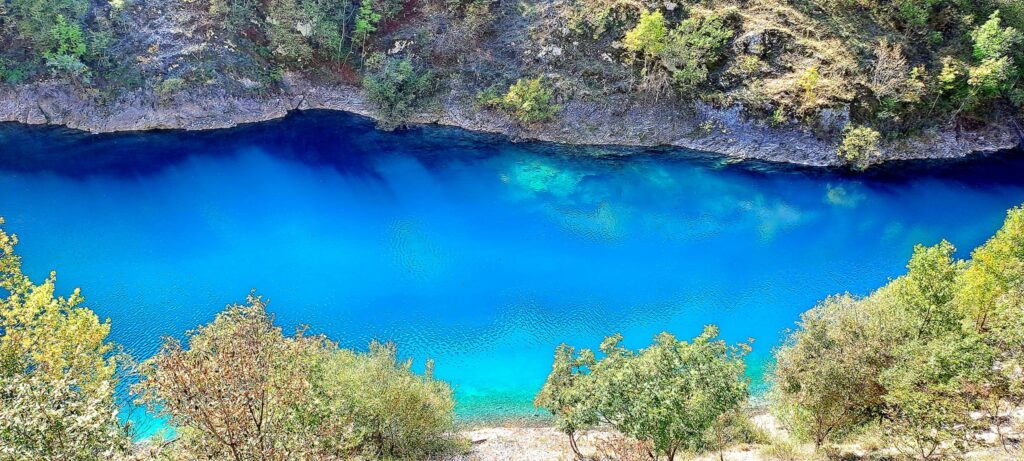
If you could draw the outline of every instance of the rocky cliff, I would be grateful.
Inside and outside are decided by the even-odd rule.
[[[795,125],[776,127],[744,118],[739,108],[721,109],[702,104],[685,109],[673,104],[637,104],[626,101],[612,101],[602,104],[583,101],[569,101],[555,120],[526,128],[507,115],[474,108],[470,97],[452,92],[429,110],[416,114],[410,122],[416,123],[452,125],[472,130],[501,133],[520,140],[538,140],[572,144],[605,144],[640,146],[673,146],[716,153],[739,159],[755,159],[815,166],[838,165],[835,140],[822,138],[810,129]],[[190,90],[163,101],[142,90],[122,95],[113,101],[101,102],[80,96],[74,88],[60,83],[44,83],[0,88],[0,121],[61,125],[94,133],[159,129],[201,130],[222,128],[280,118],[294,110],[323,109],[346,111],[374,118],[376,112],[359,87],[339,84],[316,84],[294,74],[288,74],[280,93],[263,97],[240,96],[218,89]],[[1014,149],[1020,145],[1021,137],[1011,120],[972,131],[939,130],[883,147],[882,158],[886,160],[958,158],[973,154]],[[843,126],[843,115],[826,114],[821,123]]]

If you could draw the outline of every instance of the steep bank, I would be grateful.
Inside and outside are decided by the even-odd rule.
[[[944,5],[912,14],[884,3],[855,6],[817,0],[716,0],[708,2],[573,0],[267,0],[70,0],[42,3],[38,12],[26,3],[0,3],[0,121],[58,124],[93,132],[159,129],[214,129],[277,118],[290,111],[311,108],[342,110],[384,119],[388,123],[436,123],[530,139],[576,144],[669,145],[747,158],[821,166],[841,164],[836,148],[849,140],[858,152],[845,161],[859,165],[894,159],[953,158],[1018,147],[1023,136],[1017,124],[1024,111],[1024,6],[992,0]],[[516,95],[512,89],[527,82],[536,85]]]
[[[475,108],[471,95],[452,91],[427,109],[411,116],[410,123],[451,125],[477,131],[500,133],[516,139],[576,144],[644,146],[672,146],[716,153],[738,159],[754,159],[817,166],[833,166],[841,163],[836,154],[836,140],[795,124],[777,127],[745,118],[739,107],[721,109],[700,103],[689,109],[670,103],[639,103],[626,99],[601,103],[576,100],[567,102],[555,120],[526,127],[507,114]],[[85,97],[69,85],[53,82],[16,86],[0,86],[0,121],[34,124],[52,124],[95,133],[165,129],[202,130],[224,128],[279,118],[294,110],[323,109],[346,111],[378,119],[378,113],[360,88],[352,85],[315,83],[297,74],[286,74],[280,93],[259,97],[239,95],[217,88],[193,89],[163,100],[144,90],[123,94],[108,102]],[[1015,149],[1022,140],[1011,120],[967,131],[937,130],[898,142],[883,144],[880,160],[934,159],[959,158],[973,154]],[[842,114],[824,114],[818,124],[838,131],[847,120]]]

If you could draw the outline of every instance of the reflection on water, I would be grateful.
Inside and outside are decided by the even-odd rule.
[[[27,270],[37,279],[57,269],[61,291],[81,286],[90,306],[113,321],[112,337],[142,357],[154,353],[163,335],[176,335],[208,320],[227,303],[242,301],[252,287],[270,299],[270,309],[284,326],[307,324],[348,346],[363,347],[373,338],[396,340],[403,355],[437,360],[437,375],[455,384],[462,418],[527,417],[537,414],[529,404],[547,372],[554,347],[560,342],[595,348],[603,336],[621,331],[630,347],[642,346],[663,329],[684,337],[698,334],[704,323],[718,323],[727,340],[757,339],[750,372],[755,380],[781,333],[818,300],[836,291],[863,293],[900,274],[914,244],[949,239],[965,254],[999,227],[1005,210],[1024,201],[1024,162],[1010,155],[941,166],[904,165],[864,177],[754,163],[735,165],[715,157],[661,149],[585,148],[509,143],[497,137],[442,128],[423,128],[394,133],[376,132],[367,120],[343,114],[309,112],[280,121],[215,132],[172,132],[91,136],[59,129],[0,124],[0,213],[20,236]]]

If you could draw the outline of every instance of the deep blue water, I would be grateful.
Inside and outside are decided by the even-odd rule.
[[[459,414],[463,419],[521,417],[539,414],[530,403],[549,369],[553,348],[560,342],[595,348],[603,336],[621,331],[629,346],[642,347],[660,330],[690,338],[706,323],[717,323],[728,340],[756,339],[750,372],[755,379],[783,330],[793,325],[799,314],[829,294],[846,291],[862,294],[901,274],[914,244],[951,240],[963,256],[997,230],[1007,209],[1024,202],[1024,160],[1012,154],[944,165],[906,164],[867,176],[750,163],[732,164],[712,156],[660,149],[585,148],[508,142],[498,137],[436,127],[390,133],[378,131],[365,119],[339,113],[307,112],[274,122],[212,132],[88,135],[63,129],[0,124],[0,213],[22,241],[19,249],[29,274],[37,280],[56,269],[61,292],[81,287],[90,307],[113,321],[112,338],[143,358],[157,351],[161,336],[176,335],[207,321],[228,303],[242,302],[253,287],[271,300],[269,308],[286,328],[305,323],[348,346],[363,348],[373,338],[396,340],[402,355],[436,359],[436,373],[456,386]]]

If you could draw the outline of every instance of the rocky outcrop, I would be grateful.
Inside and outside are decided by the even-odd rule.
[[[616,100],[597,102],[574,100],[566,102],[556,120],[525,128],[503,113],[474,108],[472,96],[455,92],[442,97],[431,110],[415,115],[410,122],[450,125],[473,130],[505,134],[515,139],[575,144],[644,146],[670,146],[712,152],[739,159],[755,159],[826,167],[840,163],[835,154],[835,135],[846,121],[844,114],[824,113],[815,131],[798,125],[777,127],[745,118],[739,108],[721,109],[702,104],[686,108],[678,104]],[[342,110],[374,118],[375,112],[358,87],[336,84],[317,84],[296,75],[286,75],[281,92],[268,96],[231,94],[215,88],[188,90],[163,99],[141,89],[110,100],[82,96],[76,89],[54,82],[0,88],[0,121],[61,125],[94,133],[162,129],[207,130],[280,118],[295,110],[314,109]],[[958,158],[975,153],[1014,149],[1022,141],[1014,125],[1009,121],[973,131],[938,131],[884,146],[882,160]]]

